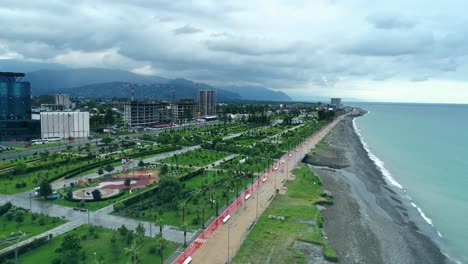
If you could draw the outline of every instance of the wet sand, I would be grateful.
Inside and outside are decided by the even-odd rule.
[[[340,263],[396,263],[400,264],[429,263],[453,263],[442,254],[439,247],[427,236],[425,231],[429,228],[415,208],[411,206],[409,199],[405,197],[401,190],[387,184],[382,174],[370,158],[353,129],[352,122],[353,117],[348,117],[337,125],[325,140],[326,146],[317,150],[315,156],[303,159],[314,166],[310,167],[321,179],[325,190],[330,191],[334,198],[334,205],[328,207],[322,212],[325,218],[324,229],[325,234],[331,246],[337,253]]]

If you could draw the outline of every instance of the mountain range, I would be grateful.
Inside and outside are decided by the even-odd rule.
[[[83,68],[79,69],[61,68],[56,67],[52,69],[41,69],[32,71],[27,73],[23,80],[31,82],[32,92],[33,95],[50,95],[60,93],[65,93],[75,96],[111,98],[115,97],[120,98],[130,98],[130,85],[134,83],[134,97],[140,99],[149,99],[172,100],[172,91],[174,91],[176,99],[189,98],[196,98],[197,90],[201,89],[216,90],[219,101],[247,100],[266,101],[291,101],[291,98],[283,92],[279,91],[274,91],[264,87],[256,86],[219,86],[215,87],[202,83],[196,83],[190,80],[180,78],[172,79],[156,76],[141,75],[122,70],[95,68]],[[6,70],[5,67],[0,67],[1,70]]]

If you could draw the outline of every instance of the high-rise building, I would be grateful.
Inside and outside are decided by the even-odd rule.
[[[330,105],[331,105],[336,109],[340,109],[342,108],[341,99],[342,98],[331,98],[331,100]]]
[[[64,109],[71,109],[72,107],[71,101],[70,99],[70,95],[66,94],[57,94],[55,97],[55,104],[60,105],[62,105]]]
[[[179,123],[177,124],[190,122],[196,118],[196,103],[194,99],[181,99],[171,104],[173,123]]]
[[[215,91],[211,90],[199,90],[198,93],[198,111],[199,117],[214,116],[216,115],[216,104],[217,104]]]
[[[165,102],[157,101],[128,101],[124,103],[124,125],[129,127],[142,126],[151,126],[161,124],[169,124],[171,121],[170,112],[168,108],[169,104]]]
[[[21,81],[22,77],[24,77],[24,73],[0,72],[0,141],[17,140],[27,140],[39,137],[40,133],[40,124],[38,120],[31,120],[31,90],[30,83]]]
[[[31,88],[29,82],[21,82],[21,78],[24,77],[24,73],[0,72],[0,120],[31,120]]]
[[[41,138],[50,138],[54,137],[67,138],[82,138],[90,136],[89,116],[89,112],[40,112],[41,132]]]

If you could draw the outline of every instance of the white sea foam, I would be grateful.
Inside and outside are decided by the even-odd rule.
[[[353,129],[360,139],[361,142],[369,157],[375,164],[380,170],[384,176],[387,180],[389,182],[393,185],[401,189],[403,189],[403,187],[393,178],[391,174],[384,166],[384,162],[381,160],[371,152],[367,144],[360,133],[360,130],[358,129],[354,118],[353,121]]]
[[[424,213],[421,208],[416,205],[416,204],[412,202],[411,205],[416,208],[424,220],[432,226],[433,226],[432,220],[424,214]]]

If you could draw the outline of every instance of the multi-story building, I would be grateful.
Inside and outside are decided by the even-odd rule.
[[[124,103],[124,125],[128,127],[143,126],[151,126],[159,124],[167,124],[171,122],[170,112],[168,103],[159,101],[128,101]]]
[[[31,88],[29,82],[21,82],[21,78],[24,77],[24,73],[0,72],[0,120],[31,120]]]
[[[70,95],[66,94],[59,94],[55,95],[55,104],[58,105],[62,105],[64,109],[71,109],[72,107],[71,101],[70,99]]]
[[[211,90],[200,90],[199,89],[197,98],[198,104],[198,117],[215,116],[216,116],[216,103],[217,103],[215,91]]]
[[[21,81],[22,77],[24,77],[24,73],[0,72],[0,141],[15,140],[26,140],[39,137],[40,131],[40,123],[36,120],[31,120],[31,90],[30,83]]]
[[[342,98],[331,98],[331,100],[330,104],[332,107],[332,108],[336,109],[340,109],[342,108],[341,99]]]
[[[41,134],[41,138],[45,139],[58,137],[63,138],[81,138],[90,136],[89,116],[89,112],[40,112]]]
[[[196,111],[197,105],[194,99],[181,99],[171,104],[172,112],[172,121],[177,124],[186,123],[196,119]]]

